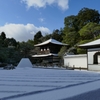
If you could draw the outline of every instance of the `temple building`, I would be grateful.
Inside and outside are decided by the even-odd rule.
[[[87,49],[87,69],[90,70],[100,71],[100,39],[96,39],[98,40],[95,40],[91,42],[84,44],[78,46],[81,48]]]
[[[35,61],[38,61],[35,63],[46,64],[55,64],[53,63],[58,64],[60,60],[58,54],[58,53],[60,50],[62,46],[70,46],[67,44],[65,44],[58,41],[54,39],[50,39],[46,41],[36,45],[34,46],[39,48],[39,52],[35,55],[32,56]]]

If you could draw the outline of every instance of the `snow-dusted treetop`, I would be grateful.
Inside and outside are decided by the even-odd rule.
[[[60,45],[66,45],[67,46],[69,44],[65,44],[58,41],[54,39],[50,39],[46,41],[36,45],[34,46],[40,46],[45,45],[50,43]]]
[[[87,48],[91,47],[95,47],[100,46],[100,39],[97,39],[97,40],[90,42],[89,42],[85,44],[79,45],[79,47]]]

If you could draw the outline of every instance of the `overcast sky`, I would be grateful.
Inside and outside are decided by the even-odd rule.
[[[63,28],[64,26],[64,19],[66,16],[75,15],[84,7],[89,7],[87,8],[95,9],[99,11],[100,7],[100,0],[0,0],[0,34],[2,31],[6,33],[6,37],[11,38],[13,37],[14,38],[18,41],[26,41],[34,38],[34,34],[39,31],[41,31],[43,35],[52,33],[53,30]]]

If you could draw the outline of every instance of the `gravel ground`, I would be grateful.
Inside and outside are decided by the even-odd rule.
[[[100,89],[92,91],[85,93],[72,97],[63,99],[60,100],[100,100]]]

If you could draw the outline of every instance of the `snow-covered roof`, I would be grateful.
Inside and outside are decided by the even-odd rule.
[[[95,47],[100,46],[100,39],[97,39],[97,40],[90,42],[89,42],[85,44],[79,45],[79,47],[87,48],[91,47]]]
[[[45,45],[50,43],[60,45],[67,45],[69,44],[65,44],[58,41],[54,39],[50,39],[46,41],[36,45],[34,46],[40,46]]]
[[[58,56],[58,54],[48,53],[50,54],[46,54],[38,55],[32,55],[32,57],[42,57],[53,56],[51,55],[55,56]]]

